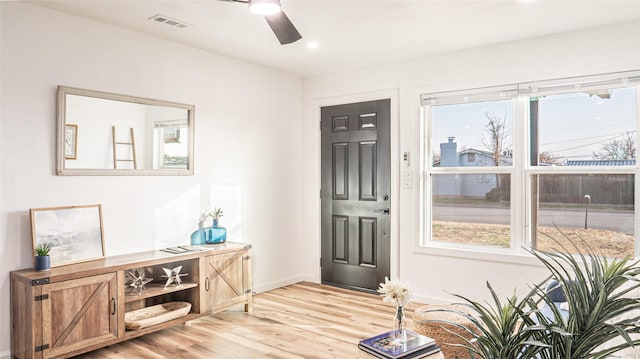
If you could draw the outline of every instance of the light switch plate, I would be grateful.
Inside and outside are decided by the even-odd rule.
[[[413,187],[413,172],[410,170],[403,170],[402,173],[401,184],[403,189],[412,189]]]

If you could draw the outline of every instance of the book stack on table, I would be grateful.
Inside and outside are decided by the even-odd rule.
[[[402,342],[394,340],[394,331],[387,332],[373,337],[361,340],[358,345],[359,349],[375,357],[385,359],[414,359],[425,358],[433,354],[440,352],[440,347],[436,344],[434,339],[414,332],[409,330],[405,330],[406,334],[406,340]]]

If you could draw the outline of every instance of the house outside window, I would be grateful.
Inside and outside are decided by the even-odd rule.
[[[548,234],[561,238],[556,226],[570,238],[582,238],[594,249],[609,257],[634,256],[637,245],[636,177],[640,172],[636,159],[637,129],[639,120],[640,71],[619,74],[521,84],[474,90],[422,95],[423,131],[421,209],[422,216],[421,245],[451,248],[479,248],[484,250],[520,253],[526,248],[554,249]]]

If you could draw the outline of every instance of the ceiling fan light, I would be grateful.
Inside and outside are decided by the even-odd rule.
[[[282,11],[280,0],[249,0],[249,10],[253,13],[260,15],[272,15]]]

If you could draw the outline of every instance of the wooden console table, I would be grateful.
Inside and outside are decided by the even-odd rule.
[[[26,359],[66,358],[120,342],[238,305],[243,304],[246,312],[252,310],[251,245],[227,242],[222,244],[206,245],[197,250],[176,254],[159,251],[153,251],[108,257],[102,259],[57,267],[45,272],[22,270],[11,272],[11,350],[13,358]],[[190,312],[183,316],[137,330],[125,330],[125,316],[127,312],[169,302],[188,302],[191,306]],[[147,278],[154,278],[140,294],[131,284],[130,274],[137,270],[148,273]],[[182,282],[180,286],[170,285],[165,288],[167,280],[163,268],[173,269],[181,265]]]

